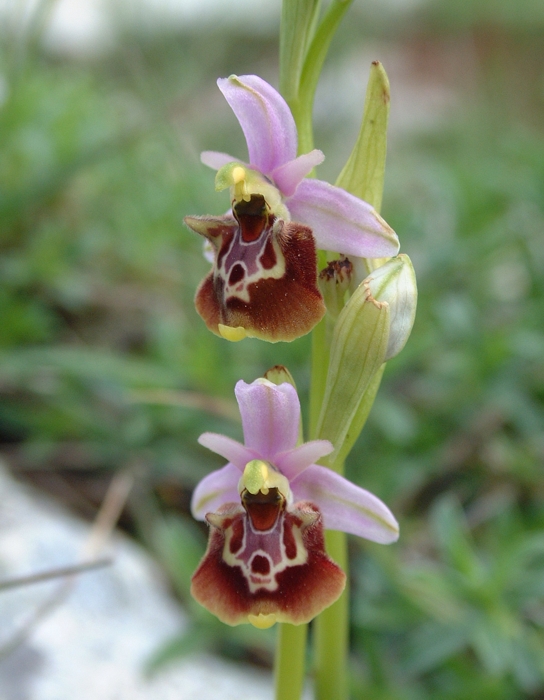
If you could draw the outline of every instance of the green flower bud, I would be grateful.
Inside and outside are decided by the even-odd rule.
[[[266,379],[274,384],[279,385],[283,383],[289,383],[296,389],[295,381],[292,375],[286,367],[282,365],[276,365],[265,372],[264,377]]]
[[[326,267],[321,271],[318,280],[318,286],[323,296],[326,307],[333,320],[336,320],[345,304],[346,294],[350,287],[353,267],[351,262],[346,256],[342,256],[338,259],[328,262]]]
[[[357,289],[339,315],[333,334],[327,379],[321,411],[316,428],[316,436],[322,439],[328,439],[335,447],[335,451],[327,459],[327,464],[333,464],[344,443],[349,429],[360,403],[374,376],[385,360],[389,334],[389,306],[387,302],[377,301],[367,287],[363,283]]]
[[[411,332],[415,318],[417,299],[417,289],[415,273],[409,257],[403,253],[371,272],[362,283],[362,286],[372,298],[381,303],[387,303],[389,307],[389,335],[385,357],[386,361],[397,355],[405,345]]]
[[[334,330],[331,348],[330,362],[322,408],[316,431],[317,437],[330,440],[336,449],[327,459],[328,465],[334,465],[339,458],[344,459],[358,434],[368,410],[363,404],[365,395],[374,395],[379,383],[379,371],[385,361],[395,356],[404,346],[410,334],[414,322],[417,298],[417,290],[414,270],[408,255],[400,254],[372,272],[357,288],[339,315]]]
[[[289,383],[296,389],[297,389],[295,381],[292,375],[286,367],[282,365],[276,365],[264,373],[264,378],[276,385],[280,385],[284,383]],[[301,445],[304,441],[302,416],[300,416],[299,425],[299,432],[297,444]]]

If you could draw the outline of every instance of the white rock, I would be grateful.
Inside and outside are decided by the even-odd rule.
[[[80,575],[67,599],[34,627],[26,641],[10,654],[0,658],[0,700],[217,700],[269,700],[273,695],[271,675],[251,668],[226,662],[212,656],[193,656],[166,668],[149,681],[142,676],[143,664],[161,643],[184,628],[188,622],[176,601],[171,598],[158,568],[146,553],[127,538],[118,534],[109,550],[116,561],[112,566]],[[91,527],[68,513],[59,505],[15,481],[0,467],[0,580],[76,563]],[[4,646],[35,612],[59,587],[58,580],[0,591],[0,648]]]

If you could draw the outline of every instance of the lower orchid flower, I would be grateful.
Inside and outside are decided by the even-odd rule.
[[[206,151],[201,155],[203,163],[217,169],[216,190],[230,188],[232,214],[224,217],[186,217],[187,226],[208,239],[213,251],[213,269],[200,286],[196,296],[197,310],[212,331],[230,340],[240,340],[247,336],[273,341],[289,341],[308,333],[324,315],[325,307],[317,285],[316,248],[367,258],[394,256],[399,250],[398,237],[371,205],[340,188],[323,181],[305,178],[324,158],[321,151],[315,150],[297,157],[297,132],[295,122],[287,104],[280,94],[260,77],[249,75],[218,80],[218,85],[238,119],[246,137],[250,163],[244,163],[225,153]]]
[[[333,445],[327,440],[314,440],[297,446],[300,421],[300,405],[295,388],[289,382],[278,385],[261,378],[248,385],[242,381],[237,383],[235,391],[241,414],[244,436],[244,445],[224,435],[205,433],[198,438],[200,443],[228,460],[228,464],[204,478],[195,489],[192,501],[192,512],[195,518],[208,521],[211,527],[208,548],[193,578],[192,593],[196,600],[225,623],[232,625],[248,622],[263,628],[278,622],[306,623],[339,598],[345,584],[345,573],[326,555],[323,528],[339,530],[385,544],[398,539],[398,524],[388,508],[375,496],[327,468],[313,463],[333,451]]]

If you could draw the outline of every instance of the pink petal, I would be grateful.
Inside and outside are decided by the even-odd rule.
[[[228,154],[220,152],[210,151],[203,151],[200,156],[200,159],[202,163],[216,170],[218,170],[228,163],[237,162],[238,159]]]
[[[284,197],[289,197],[293,195],[299,184],[316,166],[323,162],[325,156],[320,150],[314,149],[309,153],[302,155],[291,161],[290,161],[279,167],[271,174],[272,179]]]
[[[245,136],[248,148],[250,165],[267,176],[280,166],[295,158],[297,150],[297,134],[294,120],[287,104],[278,92],[262,79],[253,75],[231,76],[227,79],[219,79],[217,83],[239,121]]]
[[[327,440],[315,440],[303,444],[282,454],[276,456],[275,466],[290,480],[294,479],[304,470],[322,457],[331,453],[334,449],[333,445]]]
[[[243,471],[247,463],[252,460],[259,457],[254,451],[247,448],[237,441],[222,435],[208,432],[201,435],[198,440],[200,444],[223,457],[229,462],[233,463],[241,471]]]
[[[194,518],[198,520],[204,520],[206,515],[211,512],[216,512],[223,504],[235,502],[239,504],[240,500],[240,496],[238,490],[238,484],[241,474],[239,469],[234,465],[229,463],[224,467],[211,473],[201,480],[194,490],[191,502],[191,511]]]
[[[371,493],[353,484],[328,468],[312,464],[291,483],[291,487],[295,501],[306,500],[314,502],[318,507],[323,515],[325,527],[328,529],[344,531],[383,544],[387,544],[398,540],[398,524],[391,512],[383,502]]]
[[[261,459],[273,462],[277,454],[294,448],[298,438],[300,415],[300,405],[295,388],[287,383],[276,385],[263,379],[259,379],[250,384],[240,380],[235,387],[235,394],[239,405],[243,426],[245,446],[259,453]]]
[[[319,249],[338,252],[359,257],[387,257],[396,255],[400,246],[396,234],[375,211],[372,206],[342,189],[320,180],[306,179],[301,182],[293,196],[285,201],[293,220],[306,224],[312,228]]]

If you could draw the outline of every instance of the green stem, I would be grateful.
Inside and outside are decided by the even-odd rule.
[[[299,143],[298,147],[299,153],[307,153],[313,149],[312,111],[315,92],[322,69],[331,41],[342,18],[353,0],[332,0],[327,9],[312,39],[305,58],[300,80],[298,98],[288,101],[297,126]]]
[[[300,700],[304,682],[305,672],[305,651],[308,625],[295,626],[284,622],[278,626],[277,644],[275,662],[275,700]]]
[[[332,605],[321,613],[316,620],[314,629],[315,643],[316,671],[315,675],[316,687],[316,700],[347,700],[349,696],[348,669],[349,633],[349,594],[347,586],[340,598]],[[346,573],[348,564],[346,535],[342,532],[336,531],[326,531],[326,538],[327,551]]]
[[[348,672],[347,663],[349,644],[349,596],[347,588],[338,600],[318,616],[315,622],[314,648],[315,658],[316,700],[348,700]],[[312,377],[310,401],[310,435],[312,439],[317,438],[316,429],[325,390],[331,345],[327,341],[327,327],[325,318],[312,332]],[[325,532],[327,552],[346,573],[348,564],[346,536],[344,532],[329,531]],[[339,473],[343,473],[343,463],[337,463],[336,468]]]
[[[316,439],[316,430],[325,391],[329,361],[330,351],[329,345],[326,341],[327,329],[327,320],[325,317],[314,329],[312,333],[311,385],[310,400],[309,433],[310,439]]]
[[[280,42],[281,52],[281,68],[280,83],[282,91],[290,106],[298,129],[299,153],[310,152],[313,146],[312,112],[315,89],[329,45],[337,25],[352,0],[333,0],[315,33],[314,29],[319,12],[319,2],[284,2],[282,13],[282,22]],[[307,625],[295,626],[282,623],[279,627],[275,666],[275,700],[300,700],[304,681],[304,663],[307,633]],[[315,430],[324,394],[329,360],[329,347],[326,324],[324,320],[316,327],[312,335],[312,376],[310,404],[310,436]],[[296,36],[289,35],[294,22],[297,26]]]

